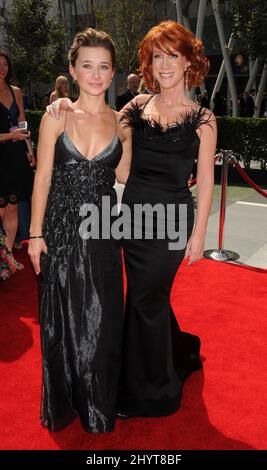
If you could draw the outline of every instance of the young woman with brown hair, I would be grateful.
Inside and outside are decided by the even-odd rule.
[[[112,234],[99,231],[99,239],[88,238],[80,229],[85,215],[93,205],[101,213],[104,195],[110,201],[110,211],[105,215],[112,219],[111,212],[117,201],[114,185],[116,169],[118,179],[121,170],[125,164],[123,151],[127,144],[127,132],[119,125],[119,117],[105,102],[105,92],[113,78],[116,58],[114,43],[106,33],[89,28],[75,36],[69,52],[70,73],[79,85],[80,94],[71,111],[61,113],[58,122],[46,113],[42,119],[39,136],[37,165],[32,202],[32,215],[30,233],[29,253],[36,273],[40,275],[40,314],[43,378],[41,416],[42,424],[52,431],[60,430],[79,416],[85,430],[91,432],[103,432],[112,431],[115,424],[119,375],[121,363],[121,343],[123,300],[120,242],[113,238]]]

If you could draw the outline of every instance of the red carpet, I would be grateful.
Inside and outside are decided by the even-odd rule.
[[[25,252],[18,252],[17,258],[24,261],[25,269],[8,281],[0,283],[0,321],[1,325],[0,370],[0,397],[1,449],[133,449],[178,449],[265,449],[267,440],[267,343],[266,339],[267,323],[267,275],[228,265],[205,260],[189,267],[183,266],[177,276],[172,295],[173,307],[183,329],[199,335],[202,340],[202,355],[204,362],[204,370],[193,374],[185,385],[181,408],[176,414],[165,418],[119,420],[113,433],[98,435],[87,434],[82,429],[78,419],[61,433],[49,434],[39,423],[39,411],[41,376],[41,365],[35,277]]]

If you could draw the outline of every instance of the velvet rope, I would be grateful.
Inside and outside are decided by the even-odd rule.
[[[246,173],[240,165],[235,158],[236,157],[231,156],[231,158],[233,161],[234,166],[238,172],[246,182],[260,194],[264,197],[267,198],[267,191],[265,191],[262,189],[255,183],[252,180]]]
[[[235,157],[231,154],[231,159],[236,169],[246,182],[252,187],[259,193],[263,196],[267,198],[267,192],[262,189],[257,185],[251,179],[242,168],[239,164]],[[231,264],[237,267],[239,267],[262,273],[267,273],[267,269],[263,268],[256,267],[244,264],[240,262],[236,261],[222,261],[227,264]],[[196,185],[196,179],[192,179],[189,185],[190,189],[195,183]],[[215,156],[215,163],[218,161],[221,156],[221,152]],[[211,260],[214,261],[216,260]]]
[[[235,266],[251,270],[256,272],[265,273],[265,274],[267,273],[267,269],[263,268],[261,268],[245,264],[238,261],[219,261],[226,264],[230,264]],[[216,260],[211,260],[214,261]]]

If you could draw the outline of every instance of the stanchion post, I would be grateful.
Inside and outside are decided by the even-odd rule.
[[[226,206],[227,189],[228,179],[228,169],[229,159],[231,155],[232,151],[230,150],[221,150],[222,158],[222,162],[221,185],[221,199],[220,208],[219,229],[218,250],[214,249],[204,251],[204,257],[210,259],[221,261],[230,261],[238,259],[240,257],[238,253],[228,250],[223,250],[223,241],[224,229]]]
[[[218,249],[220,252],[223,248],[223,237],[224,229],[225,217],[226,205],[227,191],[228,175],[229,153],[226,149],[223,152],[222,164],[221,183],[221,192],[220,211],[219,232]]]

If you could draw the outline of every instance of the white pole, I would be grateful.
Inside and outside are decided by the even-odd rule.
[[[250,91],[253,86],[254,82],[255,82],[259,67],[259,58],[257,58],[254,63],[251,71],[249,79],[246,86],[245,91],[250,92]]]
[[[202,39],[204,24],[205,16],[205,12],[206,8],[207,0],[200,0],[199,3],[198,13],[196,31],[196,38]]]
[[[199,3],[198,13],[196,31],[196,38],[201,39],[202,39],[203,31],[204,27],[205,13],[206,8],[207,0],[200,0]],[[205,85],[203,82],[200,86],[201,92],[203,94],[205,90]]]
[[[260,110],[260,106],[262,101],[263,94],[265,90],[265,88],[267,81],[267,62],[266,62],[263,67],[263,69],[259,86],[255,102],[255,110],[253,118],[254,117],[259,117]]]
[[[224,61],[223,59],[217,78],[212,92],[211,99],[211,103],[213,103],[213,100],[215,96],[216,92],[220,90],[225,72],[225,68]],[[231,35],[227,46],[230,53],[233,46],[234,40],[233,32]],[[213,109],[213,107],[211,104],[211,109]]]
[[[181,0],[176,0],[176,10],[177,18],[177,22],[183,25],[184,24],[183,21],[183,16],[182,9]]]
[[[232,99],[232,109],[233,107],[232,114],[233,116],[237,116],[238,112],[237,93],[232,69],[230,59],[228,52],[228,48],[226,43],[225,38],[222,21],[219,12],[219,4],[218,0],[212,0],[212,5],[214,12],[217,29],[224,61],[226,73],[229,85],[231,95]]]

